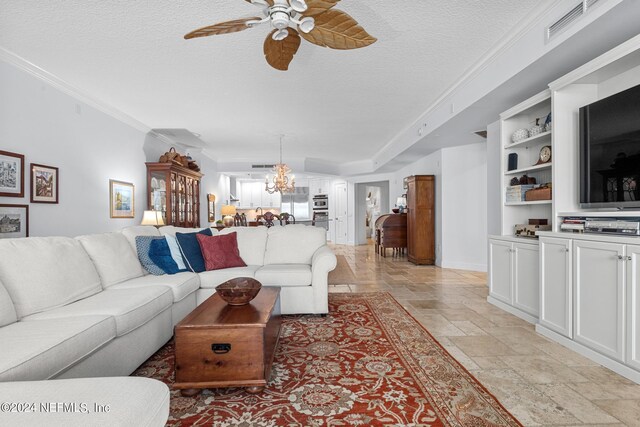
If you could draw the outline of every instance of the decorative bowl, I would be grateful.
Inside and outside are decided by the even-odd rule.
[[[529,128],[529,136],[532,137],[537,135],[543,132],[544,131],[544,127],[540,125],[534,125],[533,127]]]
[[[250,277],[241,277],[237,278],[231,279],[217,286],[216,291],[227,304],[237,306],[247,304],[257,296],[262,286],[260,282]]]
[[[526,129],[518,129],[513,133],[511,138],[514,143],[527,138],[529,137],[529,131]]]
[[[400,212],[399,208],[392,208],[392,212],[396,214],[398,214]]]

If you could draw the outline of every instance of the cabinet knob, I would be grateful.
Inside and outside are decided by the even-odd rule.
[[[617,259],[619,260],[623,260],[625,258],[621,255],[617,255]]]
[[[628,256],[625,258],[629,261],[632,261],[632,256]]]

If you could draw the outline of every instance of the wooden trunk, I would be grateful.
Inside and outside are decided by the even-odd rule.
[[[242,306],[228,306],[217,293],[199,306],[175,327],[175,389],[193,389],[227,387],[246,387],[254,392],[262,390],[268,382],[279,335],[281,320],[279,302],[279,287],[263,287],[258,295],[250,304]]]
[[[414,264],[423,265],[431,265],[435,264],[435,179],[433,175],[419,175],[408,177],[407,202],[407,250],[408,260]]]

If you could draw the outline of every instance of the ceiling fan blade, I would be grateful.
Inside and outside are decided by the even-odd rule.
[[[335,6],[340,0],[307,0],[306,2],[308,9],[302,14],[305,16],[309,16],[313,17],[325,12]]]
[[[250,3],[258,5],[262,5],[266,4],[268,6],[273,6],[274,4],[274,0],[244,0]]]
[[[184,38],[189,39],[229,33],[242,31],[248,28],[247,22],[256,20],[260,22],[261,18],[257,17],[252,17],[250,18],[246,18],[223,22],[195,30],[185,35]]]
[[[354,19],[344,12],[334,9],[329,9],[315,17],[315,28],[309,33],[300,35],[306,40],[319,46],[342,50],[362,48],[374,43],[378,40],[368,34]]]
[[[294,28],[288,28],[289,34],[284,40],[280,41],[273,40],[272,35],[279,30],[275,30],[268,35],[264,43],[264,52],[267,62],[274,68],[278,70],[284,71],[288,70],[288,67],[294,56],[297,52],[301,42],[299,34]]]

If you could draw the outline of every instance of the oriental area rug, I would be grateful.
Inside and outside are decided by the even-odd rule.
[[[519,422],[467,371],[388,293],[329,294],[329,313],[326,317],[314,316],[285,316],[283,322],[270,382],[262,394],[252,395],[238,388],[204,390],[197,397],[181,397],[179,390],[172,390],[169,425],[178,426],[204,425],[211,426],[314,426],[521,426]],[[158,379],[171,386],[174,376],[174,349],[171,341],[140,367],[133,375]]]

